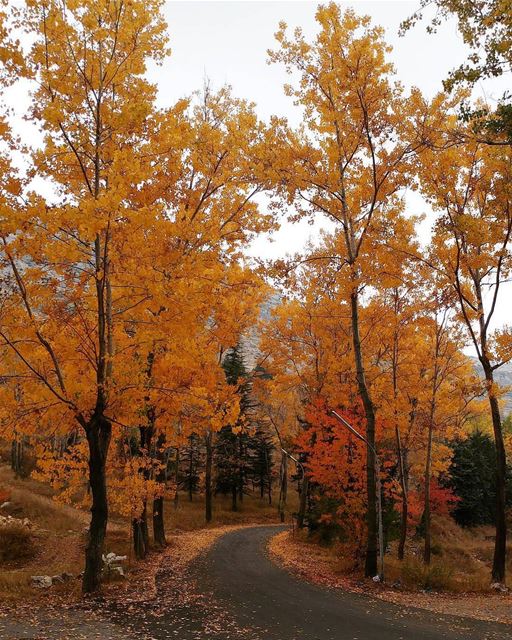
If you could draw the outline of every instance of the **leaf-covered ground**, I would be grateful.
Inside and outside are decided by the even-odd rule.
[[[99,598],[78,601],[75,592],[52,590],[42,593],[39,599],[0,604],[0,640],[7,640],[62,640],[66,638],[80,640],[135,640],[151,638],[203,638],[208,637],[241,638],[244,634],[211,599],[196,590],[194,580],[190,573],[194,561],[209,548],[224,533],[241,528],[235,525],[177,534],[164,552],[154,554],[144,563],[139,564],[126,582],[107,585]]]

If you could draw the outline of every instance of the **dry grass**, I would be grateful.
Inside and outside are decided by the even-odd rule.
[[[0,563],[24,562],[29,560],[34,557],[36,553],[36,549],[33,537],[29,529],[21,524],[16,523],[0,527]]]
[[[406,558],[400,562],[397,557],[396,542],[391,545],[385,558],[385,573],[387,584],[395,584],[398,588],[416,592],[424,590],[454,593],[481,593],[489,591],[494,544],[492,527],[480,527],[472,530],[460,528],[451,518],[434,518],[432,529],[432,560],[429,567],[425,566],[422,559],[423,549],[423,539],[409,538],[406,548]],[[337,542],[328,547],[319,545],[303,531],[295,534],[294,544],[302,545],[304,553],[313,558],[316,565],[327,567],[334,577],[358,580],[362,574],[362,561],[348,546]],[[512,577],[512,546],[509,545],[507,556],[507,575]]]
[[[489,590],[492,561],[494,550],[493,527],[480,527],[473,529],[464,529],[456,525],[454,521],[448,518],[434,518],[432,530],[433,543],[432,547],[433,555],[430,567],[426,568],[422,561],[422,540],[409,540],[405,561],[401,562],[396,559],[395,544],[386,558],[386,574],[389,582],[399,582],[408,589],[432,589],[436,591],[446,591],[456,593],[485,592]],[[507,573],[510,577],[512,570],[512,546],[508,547]]]
[[[67,505],[60,504],[52,500],[53,493],[51,488],[30,478],[24,479],[16,479],[8,466],[0,466],[0,486],[9,488],[11,506],[1,512],[20,518],[27,518],[37,525],[38,529],[62,533],[71,530],[78,530],[78,525],[86,525],[88,518],[87,514]]]
[[[195,496],[191,503],[186,495],[180,493],[177,510],[171,500],[167,501],[165,505],[166,522],[169,530],[186,531],[207,528],[214,528],[226,525],[242,525],[254,523],[261,524],[274,524],[278,522],[277,508],[276,503],[269,505],[267,499],[262,499],[250,495],[246,496],[236,512],[231,511],[231,497],[218,495],[213,502],[213,520],[208,526],[205,522],[205,508],[202,496]],[[290,513],[297,506],[293,500],[289,506]]]
[[[54,501],[51,487],[29,478],[16,480],[8,465],[3,463],[0,467],[0,487],[9,498],[11,505],[3,511],[4,516],[8,514],[20,518],[27,518],[34,524],[34,557],[2,567],[0,574],[0,600],[13,602],[21,599],[45,597],[43,593],[30,587],[31,575],[55,575],[65,572],[77,575],[82,571],[85,536],[90,517],[89,512]],[[164,514],[168,539],[172,547],[174,537],[201,529],[206,537],[201,534],[201,540],[210,540],[208,531],[212,531],[213,540],[219,533],[219,527],[241,526],[256,523],[278,523],[277,505],[268,505],[268,501],[251,496],[245,497],[237,512],[231,511],[231,501],[229,497],[218,496],[214,499],[212,524],[205,525],[204,502],[202,496],[195,496],[191,503],[186,494],[180,494],[177,510],[172,500],[166,501]],[[147,561],[138,564],[133,557],[131,541],[131,526],[128,518],[112,514],[107,532],[106,551],[128,556],[128,567],[136,573],[140,572]],[[79,593],[79,580],[53,587],[51,591],[68,593],[72,596]],[[289,507],[290,512],[298,506],[292,500]]]
[[[18,518],[28,518],[33,525],[32,536],[34,547],[33,557],[3,566],[0,575],[0,601],[10,602],[22,599],[44,597],[43,593],[30,587],[31,575],[56,575],[64,572],[77,575],[83,570],[84,532],[88,524],[90,516],[87,512],[53,501],[51,488],[30,478],[24,479],[15,479],[8,465],[1,465],[0,470],[0,487],[8,491],[10,505],[2,510],[3,515],[12,515]],[[128,531],[124,532],[111,527],[107,535],[108,550],[114,550],[119,554],[129,547],[127,542],[121,549],[121,540],[129,538]],[[79,592],[79,580],[53,587],[51,591]]]

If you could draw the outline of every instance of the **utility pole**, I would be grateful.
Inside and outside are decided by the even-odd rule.
[[[375,449],[362,434],[361,434],[340,415],[334,410],[329,410],[328,413],[334,417],[344,426],[357,438],[366,444],[373,452],[375,459],[376,491],[376,502],[378,517],[379,556],[380,566],[379,579],[382,583],[384,580],[384,552],[383,529],[382,501],[380,471],[380,463],[379,458]]]

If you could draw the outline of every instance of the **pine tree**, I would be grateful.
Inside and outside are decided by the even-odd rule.
[[[179,488],[186,492],[191,503],[194,495],[199,489],[201,471],[204,466],[203,457],[203,453],[200,440],[196,433],[192,433],[188,439],[188,445],[182,448],[182,452],[180,469],[178,474],[179,480]]]
[[[496,507],[495,444],[489,435],[476,430],[467,439],[457,441],[453,447],[454,453],[449,473],[448,485],[454,492],[459,499],[453,514],[458,524],[465,526],[474,526],[488,524],[494,524],[496,519]],[[507,501],[509,507],[512,503],[512,470],[509,465],[507,477]]]
[[[273,459],[274,446],[272,437],[264,423],[259,422],[256,427],[255,433],[250,439],[248,445],[248,455],[249,473],[253,486],[258,488],[259,497],[262,499],[267,496],[269,504],[272,504],[272,495]]]

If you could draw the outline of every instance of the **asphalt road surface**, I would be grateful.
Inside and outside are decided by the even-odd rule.
[[[329,589],[303,582],[269,560],[265,550],[268,539],[277,532],[275,527],[255,527],[229,533],[220,538],[196,569],[197,586],[231,616],[241,628],[253,629],[248,637],[266,640],[414,640],[512,640],[512,626],[438,614],[418,609],[404,608],[374,598]]]
[[[300,580],[271,561],[266,552],[267,540],[279,531],[277,527],[261,526],[241,529],[222,536],[207,553],[185,571],[173,566],[172,555],[168,555],[157,576],[157,593],[148,600],[141,599],[140,603],[121,600],[118,604],[98,601],[91,609],[50,610],[34,611],[23,619],[19,615],[0,616],[0,639],[11,640],[337,640],[512,640],[512,626],[432,613],[423,610],[400,607],[368,596],[323,588]]]

